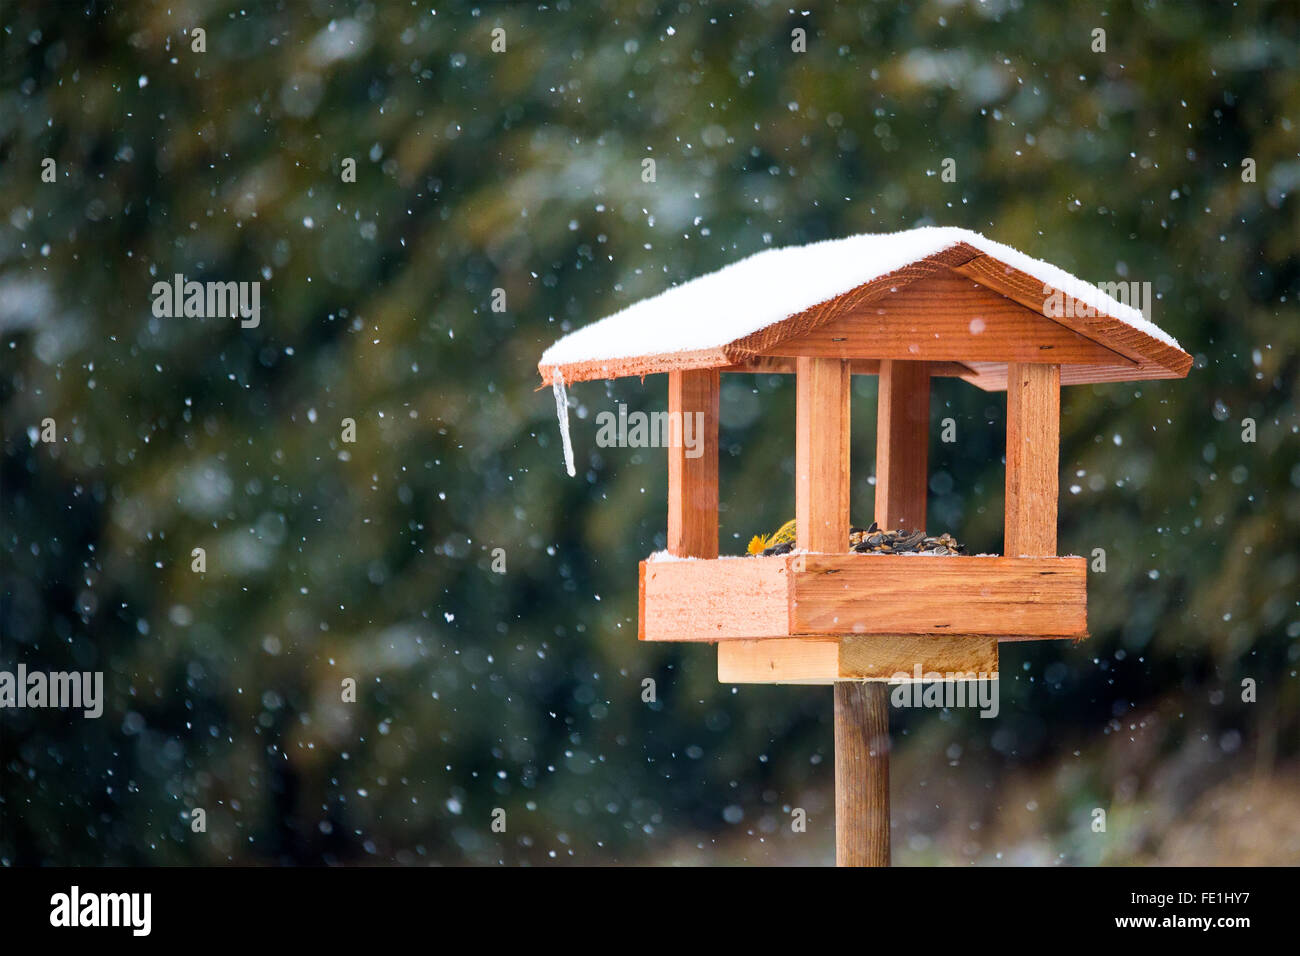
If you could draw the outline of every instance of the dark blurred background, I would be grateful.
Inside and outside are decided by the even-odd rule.
[[[832,699],[828,688],[719,686],[713,649],[637,644],[637,560],[664,545],[666,470],[663,451],[596,448],[594,416],[606,408],[663,409],[664,377],[572,387],[578,478],[565,477],[550,390],[537,392],[539,352],[564,332],[767,246],[932,224],[968,226],[1092,281],[1148,280],[1159,297],[1153,318],[1197,358],[1188,380],[1073,387],[1063,392],[1061,553],[1107,552],[1107,572],[1090,574],[1090,642],[1003,645],[1001,713],[894,711],[894,860],[900,864],[1293,863],[1300,861],[1298,317],[1300,286],[1300,13],[1290,4],[932,2],[875,4],[596,4],[72,3],[7,0],[0,9],[0,417],[3,421],[0,669],[103,670],[107,703],[98,721],[61,709],[0,711],[0,864],[833,862]],[[728,376],[723,389],[723,549],[733,551],[793,515],[793,381],[776,376]],[[1001,550],[1005,396],[941,379],[932,414],[957,420],[957,443],[932,442],[930,524],[981,550]],[[261,322],[153,316],[151,286],[179,272],[191,280],[261,281]],[[875,381],[855,380],[854,517],[871,516]],[[207,810],[207,833],[191,832],[190,808]],[[808,833],[791,832],[794,807],[808,811]],[[657,680],[657,702],[641,701],[643,678]]]

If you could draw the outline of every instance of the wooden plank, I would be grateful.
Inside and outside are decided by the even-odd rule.
[[[1057,547],[1060,400],[1059,367],[1012,363],[1008,368],[1005,518],[1004,551],[1007,556],[1055,555]]]
[[[719,369],[721,373],[758,374],[796,374],[797,358],[792,356],[764,356],[760,355]],[[965,363],[955,362],[935,362],[930,364],[931,377],[941,377],[970,378],[976,374],[973,368]],[[881,361],[873,359],[853,359],[849,362],[851,375],[878,375]]]
[[[791,561],[790,635],[875,634],[971,634],[992,637],[1086,637],[1086,561],[1082,557],[1021,559],[991,556],[796,555]]]
[[[1139,376],[1122,367],[1091,365],[1065,365],[1060,368],[1060,382],[1061,386],[1088,384],[1098,384],[1144,380],[1174,379],[1184,377],[1154,365],[1147,366]],[[986,391],[1006,391],[1008,368],[1007,363],[970,362],[966,372],[960,372],[955,375]]]
[[[928,442],[930,391],[929,370],[926,362],[884,361],[881,365],[879,386],[876,459],[875,520],[881,527],[890,530],[902,528],[915,530],[925,528],[928,484]]]
[[[969,278],[947,271],[919,279],[903,288],[833,318],[810,331],[776,345],[766,354],[854,359],[869,358],[921,361],[1015,361],[1031,363],[1115,365],[1132,371],[1138,363],[1012,299],[991,290]]]
[[[837,359],[799,358],[797,367],[795,504],[798,548],[816,552],[839,553],[848,551],[849,524],[850,378],[849,363]]]
[[[795,374],[796,360],[792,357],[768,356],[754,356],[745,360],[724,367],[720,370],[725,373],[772,374]]]
[[[718,646],[719,682],[726,683],[793,684],[829,684],[842,680],[868,680],[892,683],[912,683],[918,664],[923,674],[996,675],[998,667],[998,638],[957,635],[929,636],[903,635],[872,635],[816,638],[802,637],[719,641]]]
[[[718,681],[725,684],[753,683],[764,684],[832,684],[839,676],[839,639],[760,639],[718,642]]]
[[[890,863],[889,760],[889,693],[887,685],[856,682],[844,682],[835,684],[834,698],[835,783],[836,799],[836,866],[860,866],[887,867]]]
[[[950,674],[995,675],[998,669],[998,641],[996,637],[890,635],[881,636],[845,636],[840,643],[839,674],[841,679],[885,680],[892,683],[913,682],[908,676],[900,679],[900,675],[914,675],[919,664],[922,674]]]
[[[718,434],[720,387],[719,374],[716,369],[669,372],[668,409],[672,433],[668,453],[668,500],[667,549],[670,554],[681,557],[716,558],[718,554]],[[701,443],[692,450],[684,439],[687,435]]]
[[[701,560],[651,560],[641,562],[641,594],[639,612],[639,639],[650,641],[704,641],[787,636],[789,632],[789,556],[705,559]]]

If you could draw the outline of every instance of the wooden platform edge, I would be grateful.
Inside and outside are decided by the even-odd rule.
[[[811,554],[796,556],[791,566],[790,635],[826,635],[909,634],[939,636],[960,634],[1036,638],[1047,635],[1080,639],[1087,636],[1087,566],[1083,557],[1008,557],[994,556],[934,557],[905,555],[894,557]]]
[[[718,641],[718,681],[733,684],[829,684],[844,680],[864,680],[894,683],[909,683],[945,680],[996,679],[998,672],[998,640],[994,637],[887,635],[874,635],[867,637],[822,638],[783,638]]]
[[[642,561],[638,570],[638,636],[639,640],[703,642],[799,637],[803,638],[905,634],[930,637],[987,637],[1002,640],[1082,640],[1087,638],[1087,567],[1083,557],[1008,558],[996,556],[930,557],[797,554],[786,556],[680,561]]]

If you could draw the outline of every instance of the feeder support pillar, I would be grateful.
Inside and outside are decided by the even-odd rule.
[[[718,435],[720,392],[719,371],[711,370],[669,371],[668,402],[669,422],[667,551],[674,556],[713,559],[718,558],[718,478],[719,458]]]
[[[850,363],[844,359],[799,357],[797,361],[795,507],[797,548],[816,552],[842,553],[849,551],[850,429]]]
[[[841,866],[890,866],[888,683],[881,681],[856,682],[842,681],[835,683],[835,715],[837,864]],[[928,483],[928,455],[931,366],[923,361],[881,360],[879,374],[876,462],[875,520],[883,529],[925,530]]]
[[[834,684],[836,840],[836,866],[885,867],[890,865],[889,738],[889,685],[882,681],[840,681]]]
[[[823,553],[847,552],[850,521],[850,365],[846,360],[800,356],[797,360],[796,453],[796,527],[798,548]],[[837,865],[845,866],[887,866],[889,862],[888,684],[838,679],[834,684],[834,715]]]
[[[928,481],[928,442],[930,399],[930,368],[927,362],[892,360],[884,360],[880,362],[879,379],[876,466],[876,491],[874,519],[882,529],[925,530]]]
[[[1004,552],[1007,557],[1032,556],[1054,556],[1057,552],[1060,392],[1060,365],[1010,363],[1008,367]]]

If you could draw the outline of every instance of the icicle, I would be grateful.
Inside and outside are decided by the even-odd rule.
[[[562,440],[564,457],[567,474],[571,477],[576,475],[573,456],[569,422],[567,396],[563,375],[558,367],[553,370],[553,389],[556,402],[557,417]]]

